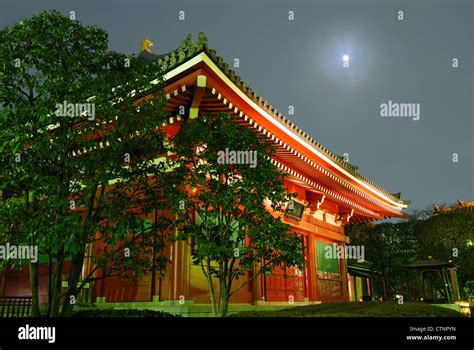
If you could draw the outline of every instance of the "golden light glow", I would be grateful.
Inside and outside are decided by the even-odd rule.
[[[460,306],[460,312],[464,315],[468,317],[471,317],[470,302],[460,301],[455,303]]]
[[[155,44],[148,39],[143,39],[140,45],[140,51],[145,51],[151,54],[153,54],[151,47]]]

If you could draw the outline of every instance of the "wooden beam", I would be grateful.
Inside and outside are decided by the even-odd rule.
[[[196,86],[194,86],[194,91],[192,100],[191,104],[191,108],[199,108],[199,106],[201,103],[202,98],[204,94],[205,88]]]
[[[207,79],[205,75],[198,75],[197,78],[196,84],[193,89],[193,93],[191,103],[189,109],[189,117],[190,119],[194,119],[198,117],[199,109],[203,96],[204,96],[207,82]]]
[[[198,117],[198,114],[199,110],[200,109],[191,107],[189,110],[189,117],[190,119],[194,119]]]

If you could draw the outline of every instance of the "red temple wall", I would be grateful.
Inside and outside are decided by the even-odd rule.
[[[29,277],[29,267],[27,265],[20,269],[9,269],[5,272],[3,290],[3,296],[31,296],[31,291]],[[48,264],[39,264],[38,272],[39,296],[39,300],[41,304],[47,303],[48,293]],[[63,270],[65,274],[69,273],[72,264],[68,261],[63,264]]]

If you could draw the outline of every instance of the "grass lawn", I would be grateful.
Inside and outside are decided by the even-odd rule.
[[[242,312],[232,315],[238,317],[464,317],[461,313],[445,308],[422,303],[413,303],[408,302],[401,305],[395,302],[372,303],[370,302],[335,302],[333,303],[324,303],[316,305],[302,306],[275,311],[256,311]]]

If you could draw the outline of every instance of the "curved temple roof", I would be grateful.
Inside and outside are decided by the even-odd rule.
[[[357,167],[345,161],[343,157],[334,154],[327,149],[311,137],[298,127],[247,85],[229,66],[222,57],[217,55],[216,50],[209,48],[207,38],[204,33],[200,33],[196,41],[193,41],[191,34],[188,34],[177,49],[166,54],[156,55],[149,49],[150,45],[146,45],[147,49],[142,48],[140,56],[143,60],[156,63],[166,74],[186,62],[201,54],[205,53],[209,58],[225,75],[234,84],[249,98],[258,105],[285,129],[296,136],[300,142],[308,144],[318,151],[331,163],[342,172],[346,172],[364,187],[373,192],[382,194],[390,204],[400,210],[407,207],[409,202],[400,199],[400,193],[390,194],[377,185],[372,182],[357,171]],[[150,41],[147,39],[142,42],[150,44]]]

